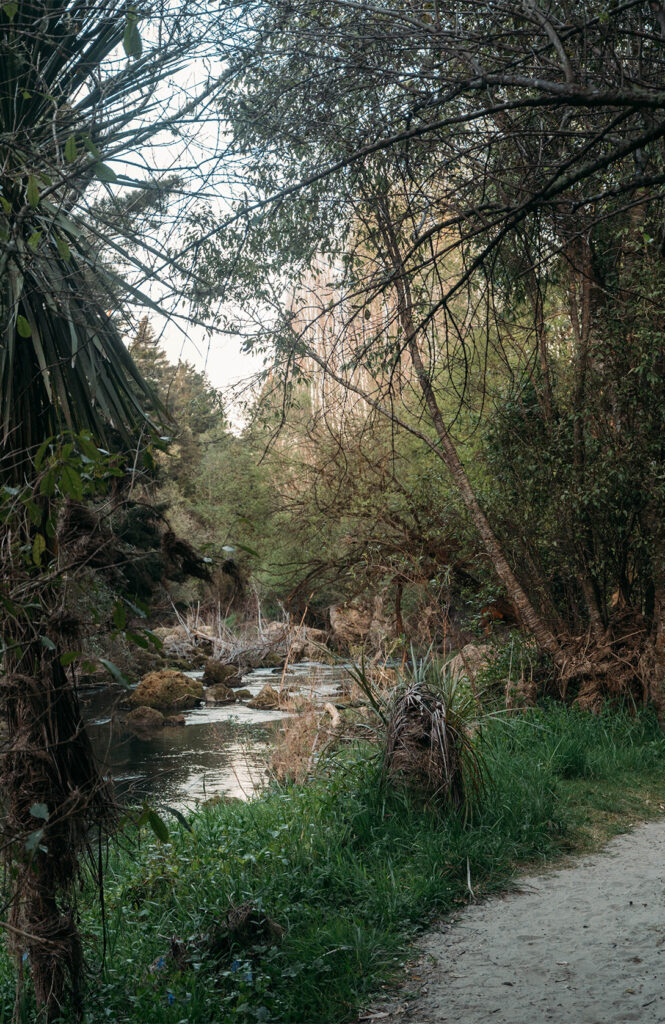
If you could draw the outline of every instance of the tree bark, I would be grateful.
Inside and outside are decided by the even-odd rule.
[[[586,469],[585,417],[592,313],[591,293],[593,285],[591,258],[587,243],[580,243],[577,254],[571,252],[571,275],[569,291],[569,310],[575,345],[575,387],[573,411],[573,465],[579,494],[584,493]],[[571,522],[573,543],[580,553],[580,582],[585,600],[591,633],[598,644],[604,642],[605,632],[600,596],[596,580],[589,567],[593,561],[595,544],[592,526],[587,512],[581,512],[579,524]],[[578,313],[577,279],[580,283],[581,318]],[[579,537],[575,536],[579,525]]]
[[[9,736],[0,764],[0,778],[7,808],[3,829],[13,872],[13,895],[8,924],[10,944],[20,964],[26,954],[40,1018],[49,1023],[59,1018],[66,1003],[80,1017],[83,958],[72,895],[78,874],[78,858],[91,828],[110,821],[113,806],[109,784],[101,778],[81,717],[76,693],[59,662],[57,652],[47,653],[38,639],[23,637],[23,652],[13,667],[6,662],[1,691]]]

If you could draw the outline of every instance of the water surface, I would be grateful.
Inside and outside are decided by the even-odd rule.
[[[237,704],[218,707],[202,706],[185,713],[185,726],[163,728],[146,739],[129,735],[120,723],[121,712],[115,707],[125,691],[109,688],[82,693],[83,711],[95,750],[106,771],[114,778],[119,796],[185,808],[219,794],[247,799],[266,783],[270,750],[280,723],[289,713],[281,711],[259,711]],[[267,682],[275,688],[287,685],[318,702],[328,700],[348,678],[343,667],[309,663],[291,666],[282,680],[282,669],[256,669],[243,678],[243,685],[255,696]],[[191,672],[192,677],[201,678],[202,672]]]

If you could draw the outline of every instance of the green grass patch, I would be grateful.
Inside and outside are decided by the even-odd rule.
[[[467,899],[467,869],[476,895],[504,887],[518,866],[544,863],[563,853],[589,849],[623,826],[662,810],[665,739],[652,718],[609,713],[598,717],[556,706],[528,714],[489,721],[480,739],[491,784],[469,823],[424,806],[415,796],[383,787],[377,757],[359,748],[326,777],[308,787],[277,790],[253,802],[204,808],[191,817],[192,833],[174,825],[170,842],[121,840],[110,854],[106,877],[107,955],[102,965],[101,923],[92,885],[81,897],[82,924],[92,976],[88,994],[88,1020],[159,1024],[221,1024],[248,1021],[318,1024],[351,1020],[381,984],[395,977],[413,938],[434,917]],[[285,929],[282,941],[260,932],[215,947],[215,939],[231,905],[249,904]],[[0,1023],[8,1023],[13,999],[9,961],[0,961]],[[173,938],[187,961],[178,963],[169,952]]]

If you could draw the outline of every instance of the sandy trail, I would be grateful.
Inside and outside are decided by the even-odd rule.
[[[418,996],[406,1003],[377,1006],[362,1018],[366,1021],[435,1024],[454,1021],[463,1024],[625,1024],[636,1020],[643,1024],[665,1023],[665,822],[659,821],[640,826],[631,833],[614,839],[603,851],[546,874],[519,878],[514,892],[469,907],[443,921],[418,944],[423,957],[412,975],[422,987]]]

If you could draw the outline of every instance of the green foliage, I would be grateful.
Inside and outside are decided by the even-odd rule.
[[[476,895],[491,892],[505,883],[517,863],[549,858],[579,842],[578,822],[584,823],[590,806],[604,807],[604,792],[616,793],[635,783],[647,785],[663,772],[665,743],[654,719],[606,713],[598,717],[557,706],[511,718],[490,720],[483,734],[483,748],[492,785],[471,825],[464,826],[460,817],[427,809],[406,793],[386,789],[381,783],[379,763],[363,748],[337,767],[329,777],[308,787],[277,790],[253,803],[206,807],[188,818],[192,832],[174,826],[166,843],[145,842],[127,851],[124,842],[111,855],[106,884],[108,947],[103,973],[90,992],[92,1018],[114,1017],[117,1021],[175,1024],[185,1016],[190,1024],[247,1020],[323,1024],[349,1019],[397,969],[408,953],[408,941],[435,915],[458,906],[467,896],[467,869]],[[248,901],[287,930],[283,940],[251,935],[223,948],[210,942],[230,908]],[[85,932],[101,943],[101,926],[90,883],[82,902]],[[572,758],[561,759],[562,750],[585,750],[585,771],[574,770]],[[182,941],[186,962],[175,963],[169,952],[169,937]],[[9,992],[11,981],[6,961],[0,958],[0,991]]]

